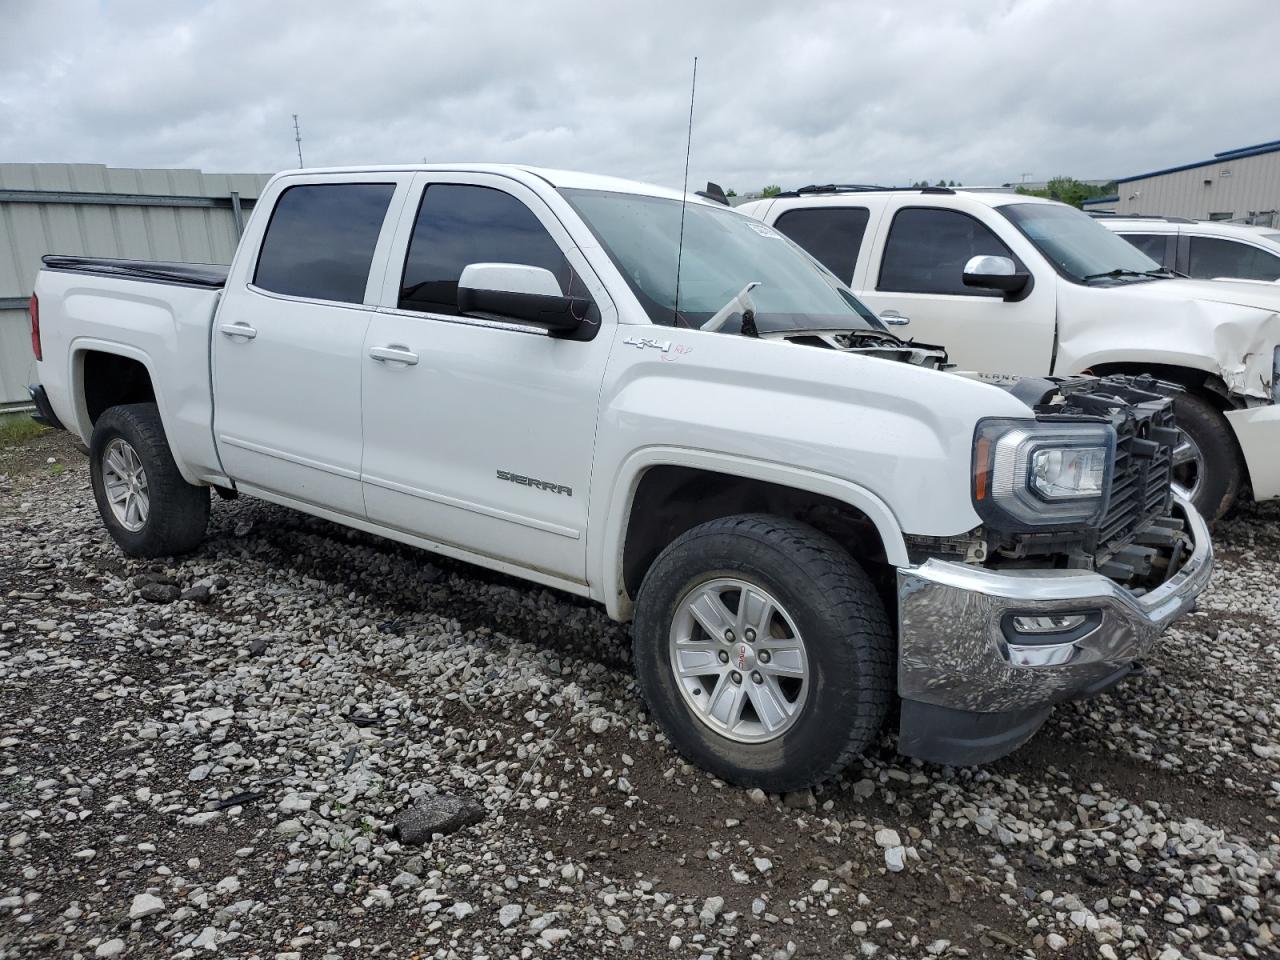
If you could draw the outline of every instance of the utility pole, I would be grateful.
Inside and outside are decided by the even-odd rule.
[[[1021,173],[1021,182],[1025,184],[1028,177],[1032,175],[1032,174],[1028,172]],[[295,119],[296,121],[296,116]]]
[[[298,120],[298,114],[292,114],[295,131],[295,140],[297,147],[299,166],[300,168],[304,167],[303,157],[302,153],[300,132]]]

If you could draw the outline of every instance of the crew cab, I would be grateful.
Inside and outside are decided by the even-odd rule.
[[[1176,454],[1175,481],[1206,518],[1220,518],[1247,486],[1258,501],[1280,497],[1280,288],[1273,284],[1195,281],[1178,277],[1080,211],[1064,204],[1024,195],[931,188],[917,189],[813,186],[738,207],[796,240],[900,333],[943,345],[958,366],[1005,375],[1148,374],[1182,386],[1174,405],[1185,437]]]
[[[37,280],[31,315],[40,382],[31,389],[41,416],[88,442],[93,490],[106,529],[128,556],[151,557],[197,549],[210,512],[210,492],[252,496],[598,601],[633,629],[635,670],[649,709],[677,749],[723,778],[772,790],[791,790],[828,778],[875,739],[896,703],[901,751],[940,762],[973,763],[1001,756],[1031,736],[1059,700],[1100,692],[1122,679],[1208,583],[1213,555],[1203,519],[1168,483],[1177,438],[1167,397],[1131,379],[1017,380],[996,384],[946,371],[943,351],[898,340],[846,287],[770,226],[698,197],[613,178],[514,166],[420,166],[288,171],[266,186],[229,268],[49,256]]]

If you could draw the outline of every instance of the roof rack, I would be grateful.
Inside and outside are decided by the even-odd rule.
[[[1088,216],[1100,219],[1127,219],[1160,221],[1171,223],[1183,223],[1188,224],[1198,222],[1191,218],[1174,216],[1120,213],[1113,211],[1086,211]]]
[[[955,194],[955,189],[945,187],[927,186],[923,188],[859,184],[829,184],[827,185],[810,185],[777,194],[777,198],[791,198],[816,194],[860,193],[871,192],[905,192],[914,191],[924,194]]]

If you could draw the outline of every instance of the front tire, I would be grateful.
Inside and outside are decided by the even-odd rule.
[[[646,575],[638,596],[633,632],[634,656],[640,688],[655,719],[682,755],[726,781],[778,793],[801,789],[831,778],[873,741],[882,727],[894,689],[894,642],[882,603],[865,571],[833,539],[802,523],[754,513],[713,520],[685,532],[660,554]]]
[[[1241,455],[1229,425],[1222,413],[1201,396],[1187,392],[1178,394],[1174,400],[1174,412],[1177,424],[1185,436],[1174,452],[1174,487],[1183,495],[1188,497],[1201,515],[1208,521],[1220,519],[1233,505],[1239,493],[1244,473]]]
[[[105,526],[122,551],[131,557],[150,558],[186,553],[196,548],[204,538],[210,511],[208,488],[189,484],[181,476],[168,445],[155,403],[112,406],[99,417],[90,440],[90,463],[93,492]]]

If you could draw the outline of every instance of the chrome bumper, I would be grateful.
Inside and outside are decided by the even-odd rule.
[[[899,571],[899,693],[904,700],[967,713],[1047,716],[1047,708],[1058,701],[1093,694],[1122,678],[1172,621],[1192,608],[1209,581],[1214,561],[1207,525],[1187,501],[1175,497],[1175,508],[1186,520],[1194,549],[1176,574],[1146,595],[1136,596],[1104,576],[1091,572],[1062,570],[996,572],[969,565],[933,560]],[[1083,636],[1060,643],[1018,643],[1006,636],[1006,616],[1082,613],[1096,614],[1097,624]]]

